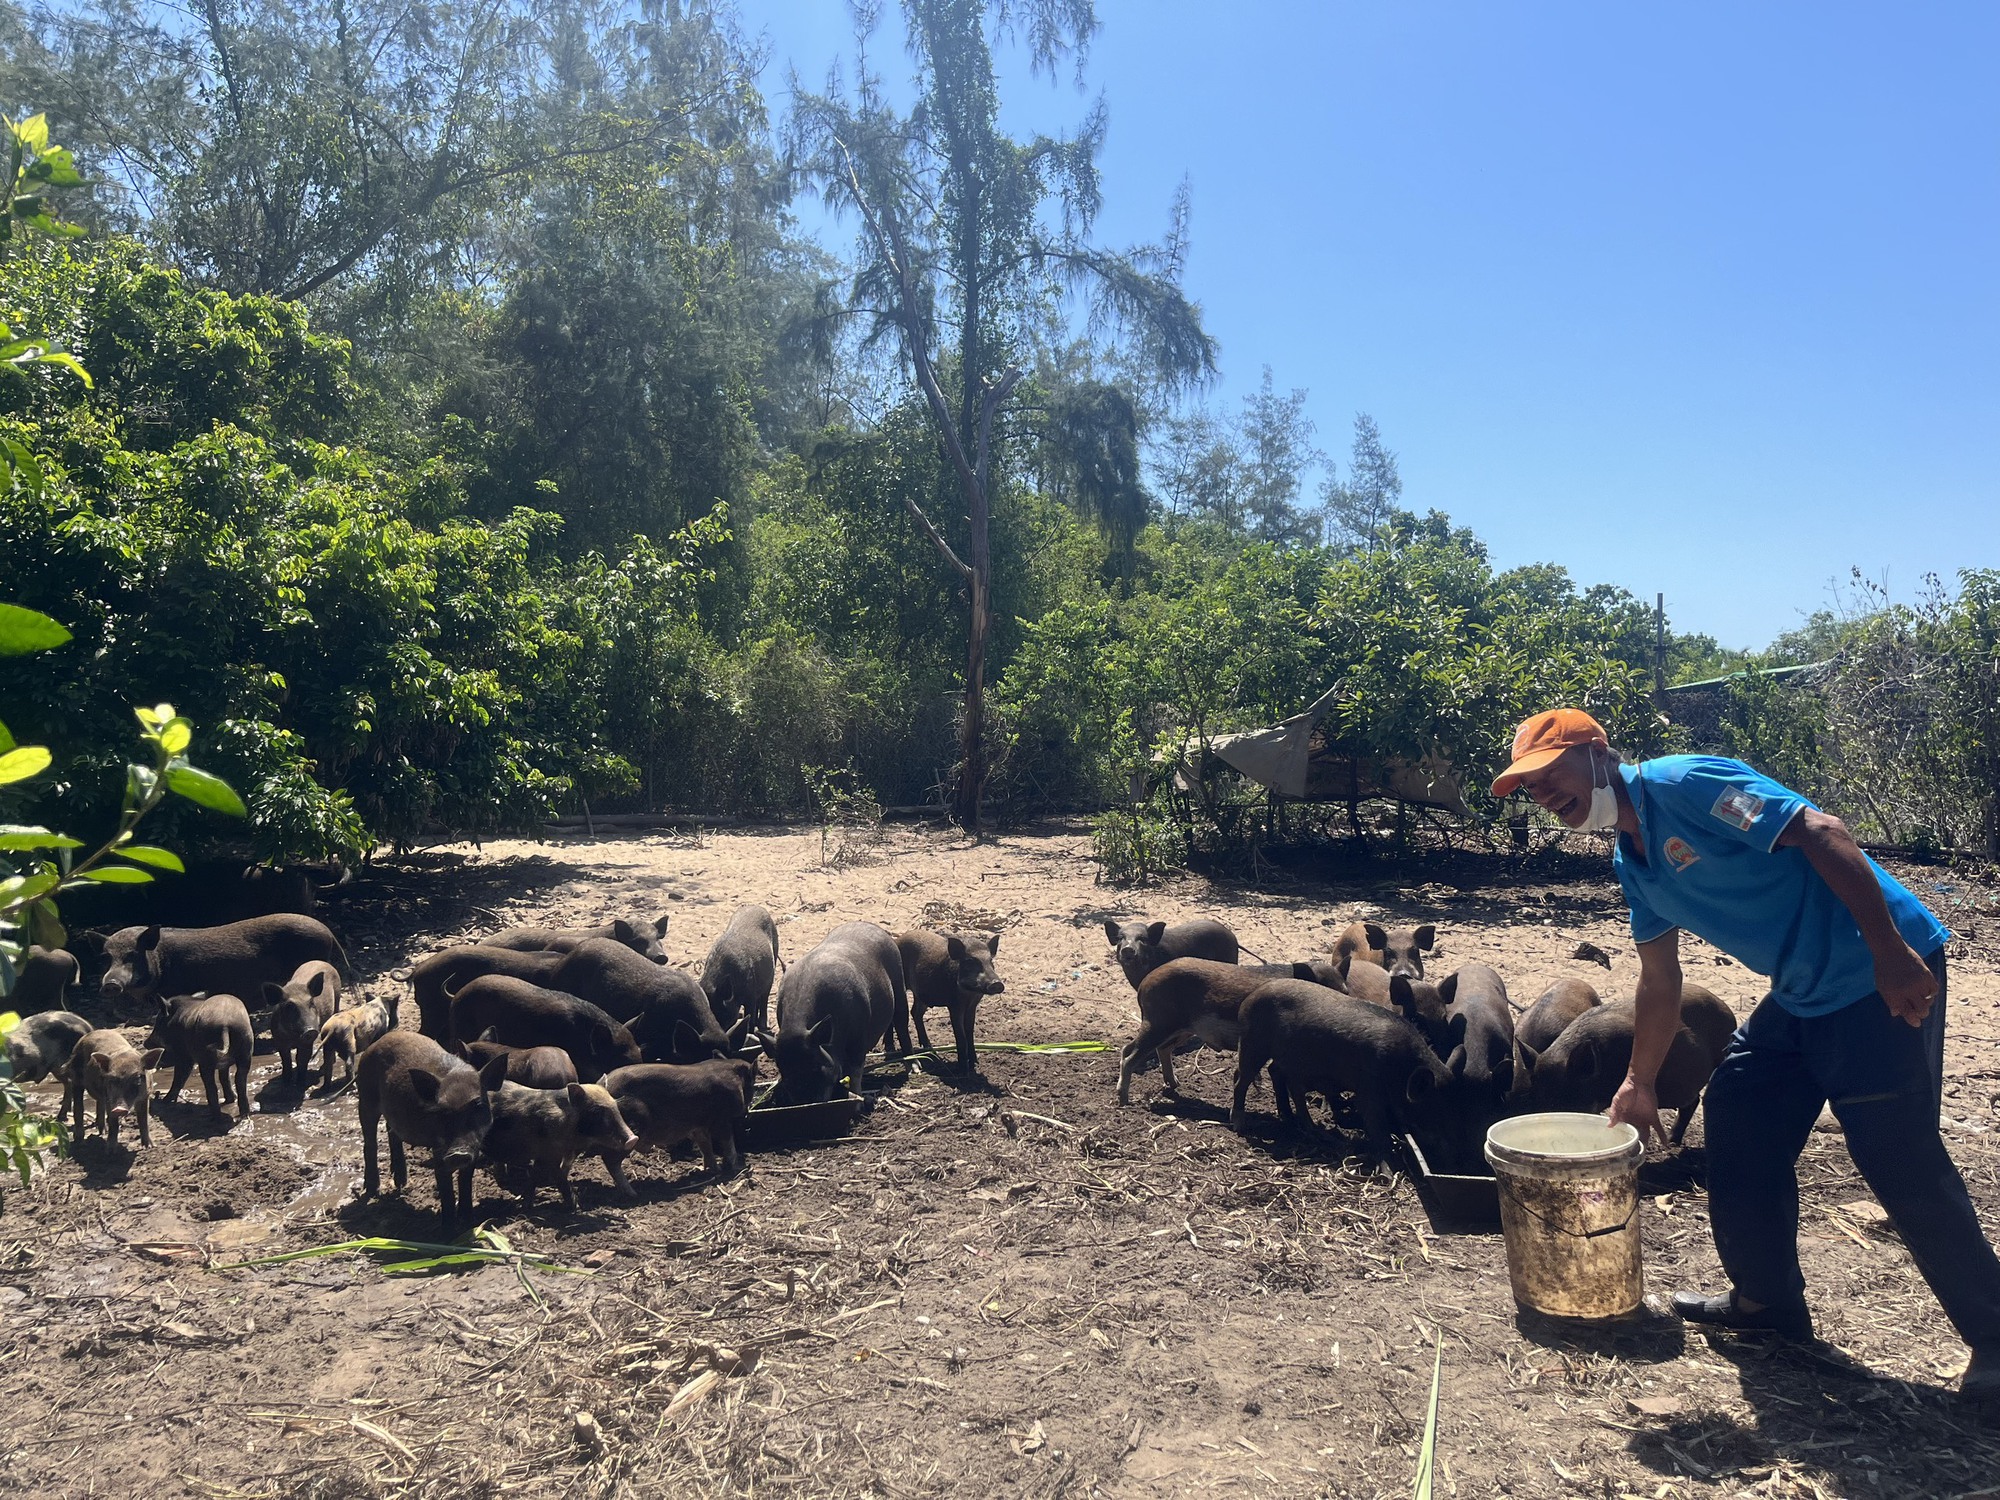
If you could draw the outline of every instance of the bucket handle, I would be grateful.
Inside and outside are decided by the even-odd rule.
[[[1626,1216],[1618,1223],[1580,1232],[1554,1222],[1525,1203],[1502,1178],[1499,1184],[1501,1191],[1523,1212],[1557,1233],[1588,1240],[1622,1232],[1631,1224],[1640,1206],[1636,1197]]]

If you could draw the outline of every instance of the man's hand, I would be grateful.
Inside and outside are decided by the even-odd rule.
[[[1905,942],[1899,941],[1875,954],[1876,986],[1891,1013],[1913,1027],[1920,1026],[1929,1013],[1937,990],[1936,978],[1920,956]]]
[[[1642,1143],[1654,1141],[1665,1145],[1666,1134],[1659,1117],[1657,1097],[1652,1087],[1641,1083],[1628,1075],[1615,1096],[1606,1113],[1612,1125],[1623,1123],[1632,1125],[1638,1132]]]

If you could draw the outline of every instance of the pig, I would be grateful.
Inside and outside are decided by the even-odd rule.
[[[518,950],[490,945],[460,945],[430,955],[409,970],[394,976],[410,983],[419,1015],[419,1031],[443,1044],[451,1039],[449,1002],[445,987],[457,988],[476,976],[499,974],[547,985],[566,956],[563,952]]]
[[[79,967],[77,959],[65,949],[30,945],[26,958],[18,966],[13,989],[5,996],[5,1008],[25,1016],[41,1012],[62,1010],[67,1004],[70,991],[78,983]]]
[[[493,1117],[492,1096],[503,1084],[505,1060],[498,1057],[479,1070],[454,1057],[433,1040],[411,1031],[394,1029],[365,1049],[355,1068],[357,1108],[364,1144],[363,1197],[379,1193],[378,1126],[387,1121],[391,1175],[398,1191],[407,1184],[405,1145],[431,1148],[443,1237],[449,1239],[461,1217],[468,1226],[473,1218],[473,1172]]]
[[[1170,926],[1163,922],[1117,922],[1107,918],[1102,925],[1123,973],[1136,991],[1147,975],[1169,961],[1180,958],[1197,958],[1232,964],[1239,960],[1239,944],[1233,932],[1221,922],[1204,918]]]
[[[718,1023],[700,983],[682,969],[648,962],[617,942],[592,938],[573,948],[543,984],[591,1003],[614,1016],[634,1018],[626,1022],[642,1051],[642,1060],[688,1062],[732,1055],[746,1021],[739,1019],[734,1036]]]
[[[101,1029],[87,1032],[77,1043],[70,1057],[56,1075],[64,1080],[67,1092],[57,1118],[66,1110],[74,1113],[73,1138],[80,1141],[84,1136],[83,1101],[86,1092],[95,1101],[95,1126],[108,1142],[116,1143],[119,1124],[127,1115],[136,1115],[140,1145],[150,1145],[149,1074],[161,1062],[162,1050],[154,1046],[141,1053],[117,1030]]]
[[[1533,1107],[1541,1111],[1599,1112],[1607,1108],[1624,1080],[1630,1063],[1636,1007],[1634,1001],[1620,1000],[1584,1010],[1539,1054],[1523,1047],[1521,1056],[1531,1070]],[[1707,1043],[1685,1023],[1689,1007],[1683,1003],[1684,1024],[1677,1029],[1654,1085],[1659,1107],[1678,1111],[1670,1142],[1680,1145],[1694,1110],[1718,1060]],[[1704,998],[1693,1001],[1697,1012],[1706,1008]]]
[[[969,1076],[976,1072],[975,1023],[979,1004],[986,995],[1003,993],[1006,986],[993,967],[999,937],[965,933],[944,934],[917,928],[895,937],[910,997],[910,1008],[920,1046],[927,1051],[933,1050],[924,1023],[924,1011],[931,1006],[946,1008],[952,1025],[960,1073]]]
[[[99,987],[105,998],[145,1004],[164,996],[206,992],[212,994],[259,994],[265,982],[283,983],[304,963],[320,959],[346,972],[346,958],[333,934],[321,922],[303,915],[283,914],[259,917],[218,927],[192,928],[131,927],[113,933],[104,944],[111,964]]]
[[[1440,981],[1436,990],[1447,1006],[1447,1020],[1452,1047],[1447,1062],[1468,1087],[1467,1101],[1481,1113],[1486,1124],[1497,1118],[1516,1087],[1516,1048],[1512,1011],[1502,977],[1488,965],[1471,962]]]
[[[93,1030],[91,1023],[73,1012],[58,1010],[40,1012],[22,1019],[6,1037],[7,1050],[12,1076],[18,1082],[33,1082],[56,1075],[68,1061],[78,1041]]]
[[[581,1082],[595,1082],[612,1069],[642,1061],[641,1049],[628,1027],[597,1006],[574,995],[502,975],[478,976],[451,993],[452,1036],[467,1042],[483,1038],[490,1028],[492,1039],[510,1047],[554,1046],[568,1053]]]
[[[198,993],[161,1000],[159,1017],[146,1045],[163,1049],[164,1060],[175,1069],[171,1084],[159,1102],[175,1103],[191,1071],[198,1067],[212,1118],[224,1119],[221,1103],[235,1101],[240,1119],[251,1113],[246,1084],[254,1048],[254,1033],[246,1005],[236,995]]]
[[[893,1030],[903,1052],[910,1050],[907,998],[900,951],[893,936],[875,923],[851,922],[840,925],[786,973],[778,992],[776,1033],[759,1037],[778,1070],[786,1097],[795,1103],[824,1102],[843,1081],[855,1096],[861,1095],[866,1055]]]
[[[1117,1102],[1128,1104],[1131,1078],[1151,1054],[1157,1056],[1168,1092],[1178,1093],[1172,1058],[1188,1038],[1218,1050],[1236,1051],[1240,1040],[1239,1011],[1248,996],[1276,978],[1295,978],[1340,991],[1341,977],[1331,966],[1310,964],[1245,966],[1195,958],[1179,958],[1157,968],[1137,987],[1142,1029],[1122,1051]]]
[[[566,953],[585,941],[594,940],[614,941],[654,963],[664,964],[669,960],[662,942],[671,920],[667,913],[650,920],[621,918],[592,927],[560,928],[533,925],[512,927],[479,940],[479,945],[513,950]]]
[[[454,1041],[448,1049],[477,1068],[482,1068],[496,1056],[506,1059],[505,1079],[509,1082],[533,1089],[559,1088],[578,1081],[575,1067],[568,1053],[557,1047],[512,1047],[482,1038],[471,1043]]]
[[[317,1039],[322,1059],[321,1090],[331,1088],[336,1058],[345,1062],[345,1081],[353,1082],[358,1058],[376,1041],[393,1030],[398,1024],[399,998],[392,995],[388,1000],[372,999],[336,1012],[322,1024]]]
[[[1738,1025],[1736,1017],[1727,1003],[1704,986],[1694,983],[1683,983],[1681,1010],[1682,1023],[1702,1045],[1714,1065],[1718,1065],[1726,1054]]]
[[[491,1123],[486,1133],[482,1157],[503,1185],[518,1193],[524,1210],[532,1210],[539,1186],[555,1186],[565,1208],[573,1211],[578,1206],[568,1171],[578,1155],[622,1156],[634,1148],[639,1140],[622,1117],[618,1104],[602,1085],[570,1082],[560,1087],[541,1089],[503,1081],[491,1095]]]
[[[1417,1026],[1440,1057],[1448,1057],[1456,1044],[1451,1035],[1448,1006],[1433,983],[1401,974],[1392,974],[1380,966],[1350,957],[1341,972],[1347,994],[1400,1014]]]
[[[282,1080],[288,1084],[295,1082],[302,1089],[308,1084],[311,1055],[322,1026],[339,1008],[341,977],[332,965],[316,960],[301,965],[284,985],[265,983],[262,996],[270,1012],[269,1030],[280,1059]]]
[[[700,982],[715,1017],[724,1027],[733,1027],[746,1016],[759,1031],[768,1028],[769,999],[775,980],[778,958],[778,933],[769,912],[761,904],[742,907],[710,949],[701,967]]]
[[[1423,955],[1435,946],[1435,927],[1431,924],[1388,930],[1375,923],[1358,921],[1349,925],[1337,940],[1331,953],[1336,964],[1344,959],[1372,964],[1393,974],[1402,973],[1413,979],[1421,979],[1424,973]]]
[[[1552,984],[1523,1016],[1515,1029],[1519,1045],[1538,1054],[1546,1050],[1568,1024],[1586,1011],[1599,1005],[1602,1001],[1593,987],[1581,979],[1565,978]]]
[[[626,1124],[636,1133],[637,1143],[627,1151],[602,1157],[618,1192],[629,1199],[638,1196],[623,1171],[625,1155],[655,1150],[669,1150],[687,1140],[700,1147],[706,1171],[715,1172],[719,1160],[729,1175],[742,1165],[735,1125],[745,1116],[756,1070],[750,1062],[731,1058],[688,1065],[643,1064],[615,1070],[604,1078],[604,1087],[617,1102]]]
[[[1393,1127],[1413,1135],[1433,1160],[1456,1160],[1464,1155],[1454,1107],[1461,1085],[1412,1023],[1381,1008],[1301,981],[1279,979],[1262,986],[1243,1003],[1231,1124],[1239,1132],[1246,1130],[1245,1098],[1260,1071],[1268,1065],[1280,1123],[1290,1124],[1295,1110],[1303,1125],[1311,1125],[1305,1097],[1316,1090],[1335,1100],[1342,1092],[1352,1092],[1371,1148],[1386,1154]]]

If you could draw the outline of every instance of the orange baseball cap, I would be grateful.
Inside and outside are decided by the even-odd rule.
[[[1602,726],[1591,716],[1579,709],[1561,708],[1533,716],[1520,725],[1513,740],[1511,765],[1491,784],[1492,794],[1498,798],[1512,794],[1525,776],[1551,763],[1567,750],[1576,746],[1594,744],[1609,747],[1608,737]]]

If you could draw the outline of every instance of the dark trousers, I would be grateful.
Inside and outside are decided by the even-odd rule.
[[[1878,994],[1821,1017],[1799,1018],[1767,997],[1737,1032],[1708,1089],[1704,1110],[1712,1229],[1722,1264],[1737,1292],[1759,1303],[1797,1307],[1805,1298],[1797,1247],[1799,1208],[1796,1163],[1823,1105],[1830,1103],[1842,1126],[1850,1154],[1962,1338],[1976,1349],[2000,1355],[2000,1265],[1939,1134],[1945,1013],[1945,970],[1942,949],[1926,960],[1938,979],[1938,993],[1925,1024],[1916,1029],[1891,1014]]]

